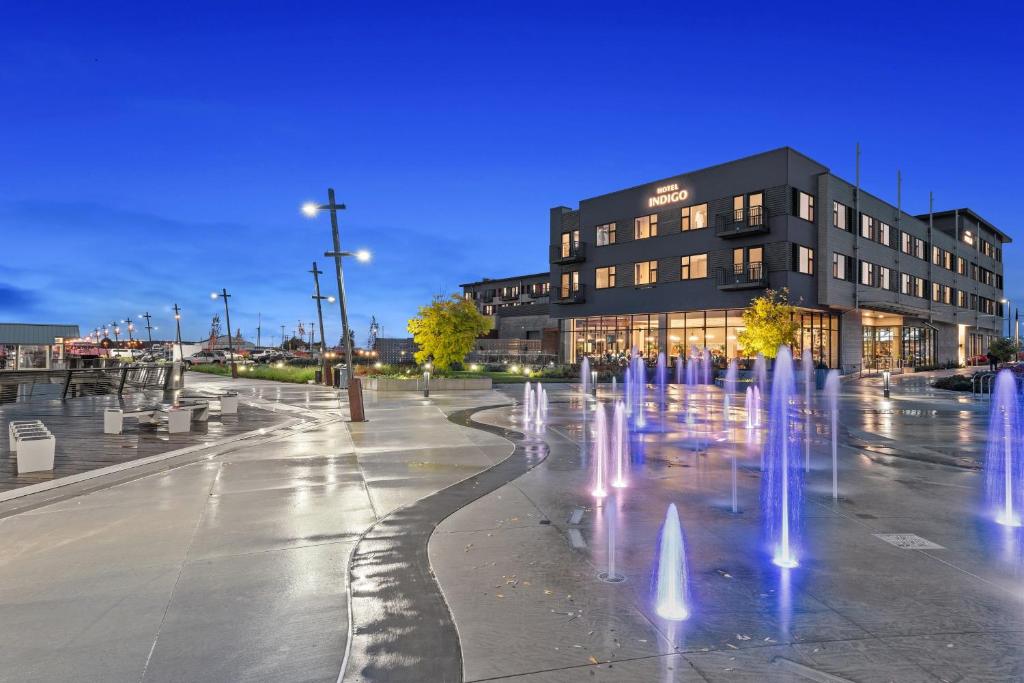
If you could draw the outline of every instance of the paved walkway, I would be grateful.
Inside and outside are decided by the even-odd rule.
[[[338,680],[347,640],[347,563],[354,543],[380,516],[488,467],[511,452],[510,444],[498,437],[454,426],[446,418],[445,412],[504,399],[490,392],[424,400],[411,394],[368,404],[368,422],[350,427],[339,420],[338,401],[317,388],[240,379],[230,384],[271,409],[302,421],[288,428],[268,429],[262,438],[225,446],[190,463],[79,496],[69,497],[0,519],[4,548],[0,563],[0,670],[5,681],[266,681]],[[230,380],[211,377],[204,385],[223,388]]]
[[[669,412],[664,433],[656,423],[635,441],[630,486],[598,504],[590,494],[592,475],[587,457],[578,448],[559,448],[534,470],[452,515],[438,527],[429,546],[430,558],[461,635],[466,681],[501,681],[511,683],[571,683],[575,681],[1024,681],[1024,656],[1018,647],[1024,628],[1020,586],[1024,539],[983,517],[978,504],[980,474],[948,453],[977,455],[986,425],[985,407],[962,402],[909,380],[885,403],[867,387],[851,387],[841,400],[842,424],[851,441],[883,438],[894,450],[887,454],[866,451],[854,442],[840,449],[840,503],[832,503],[828,429],[816,430],[805,502],[805,555],[799,568],[785,573],[767,562],[760,533],[758,435],[743,429],[724,430],[719,392],[708,401],[698,397],[692,431],[677,410]],[[653,612],[652,579],[660,524],[669,503],[677,504],[687,539],[693,615],[686,623],[666,622]],[[550,389],[553,399],[571,398],[571,403],[553,403],[542,437],[550,444],[580,441],[579,399]],[[607,529],[614,522],[617,532],[616,563],[626,582],[610,585],[597,577],[608,565]],[[491,410],[476,417],[506,429],[522,425],[517,408]],[[878,534],[914,534],[935,545],[917,550],[892,546]],[[731,457],[737,457],[740,515],[729,511]],[[814,420],[825,420],[828,412],[819,403]],[[694,432],[707,442],[698,451]]]

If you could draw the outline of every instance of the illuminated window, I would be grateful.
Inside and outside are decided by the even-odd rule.
[[[891,275],[892,271],[888,267],[878,266],[877,271],[877,286],[885,290],[891,290],[893,284]]]
[[[843,254],[837,252],[833,252],[833,277],[842,280],[848,280],[852,277],[849,271],[849,262],[850,258]]]
[[[607,223],[609,224],[598,225],[596,229],[596,246],[604,246],[616,243],[616,223]]]
[[[849,208],[843,204],[836,201],[833,202],[833,221],[835,228],[847,231],[849,230],[848,218]]]
[[[905,273],[901,273],[900,278],[900,293],[906,295],[913,295],[912,278],[909,274]]]
[[[638,217],[635,220],[634,239],[644,239],[657,236],[658,218],[658,214],[650,214],[650,215]]]
[[[861,221],[860,236],[865,239],[874,240],[875,238],[875,218],[862,214]]]
[[[901,233],[901,251],[908,255],[913,253],[913,241],[911,235],[905,232]]]
[[[616,267],[614,266],[596,268],[596,288],[599,289],[611,288],[616,286]]]
[[[681,259],[681,280],[707,278],[707,253],[684,256]]]
[[[579,271],[568,271],[561,274],[560,283],[560,288],[559,297],[562,299],[568,299],[573,294],[579,290]]]
[[[708,227],[707,215],[709,206],[705,203],[697,205],[685,207],[681,209],[681,230],[685,231],[702,229]]]
[[[803,219],[814,223],[815,217],[815,200],[814,196],[801,191],[797,191],[797,216]]]
[[[975,238],[973,233],[969,230],[962,230],[962,241],[966,244],[973,246],[975,245]]]
[[[793,245],[794,249],[794,263],[796,271],[804,274],[813,275],[814,271],[814,254],[813,249],[800,245]]]
[[[879,221],[877,224],[878,228],[878,233],[877,237],[879,242],[880,243],[886,246],[892,246],[891,235],[891,228],[888,224]]]
[[[962,257],[956,256],[956,270],[957,274],[962,275],[967,275],[967,269],[966,260]]]
[[[634,284],[640,286],[654,284],[657,282],[657,261],[652,260],[641,262],[634,264]]]
[[[861,261],[860,266],[860,284],[868,286],[875,286],[875,265],[865,261]]]
[[[914,250],[913,255],[918,258],[922,260],[927,260],[927,243],[922,240],[918,238],[914,238]]]

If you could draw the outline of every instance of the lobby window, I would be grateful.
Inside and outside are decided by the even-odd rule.
[[[707,278],[707,253],[703,254],[696,254],[681,257],[681,279],[686,280],[703,278]]]
[[[860,284],[868,286],[875,286],[875,265],[865,261],[860,261]]]
[[[875,240],[875,218],[862,214],[861,219],[860,237],[870,240]]]
[[[890,268],[882,266],[877,266],[877,286],[884,290],[891,290],[893,285],[892,276],[892,272]]]
[[[616,222],[596,226],[596,246],[604,246],[616,243]]]
[[[681,230],[685,231],[702,229],[708,227],[708,204],[700,204],[681,208]]]
[[[634,284],[638,286],[649,285],[657,283],[657,261],[651,260],[634,264]]]
[[[616,267],[614,266],[596,268],[596,288],[599,289],[611,288],[616,286]]]
[[[813,195],[797,190],[796,193],[796,200],[797,216],[803,219],[811,222],[815,222],[815,199]]]
[[[878,221],[878,242],[886,246],[892,246],[892,231],[891,226],[886,223]]]
[[[635,218],[634,239],[644,239],[657,236],[658,218],[658,214],[652,214]]]
[[[903,232],[900,237],[901,237],[901,251],[908,255],[913,253],[913,240],[910,234]]]
[[[814,254],[813,249],[800,245],[793,245],[794,266],[796,271],[805,274],[814,275]]]
[[[849,207],[836,201],[833,201],[833,222],[835,227],[842,230],[849,231]]]

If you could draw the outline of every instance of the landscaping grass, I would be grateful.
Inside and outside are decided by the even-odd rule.
[[[314,379],[315,367],[298,367],[290,366],[278,367],[271,365],[247,366],[238,365],[239,377],[245,377],[284,382],[305,384]],[[194,371],[225,376],[230,376],[230,365],[204,364],[202,365],[193,365],[190,369]]]

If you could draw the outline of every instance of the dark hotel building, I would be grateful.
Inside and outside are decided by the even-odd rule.
[[[557,207],[550,211],[550,315],[559,328],[559,359],[571,363],[582,355],[615,357],[637,346],[646,357],[662,351],[674,357],[692,345],[709,347],[716,356],[731,358],[744,355],[736,340],[744,307],[763,290],[788,288],[791,302],[799,308],[798,352],[809,347],[817,361],[847,370],[961,362],[986,352],[989,342],[1000,334],[1004,314],[1002,248],[1011,238],[967,207],[913,216],[832,174],[827,167],[789,148],[783,148],[580,201],[577,208]],[[502,294],[495,287],[496,305]]]

